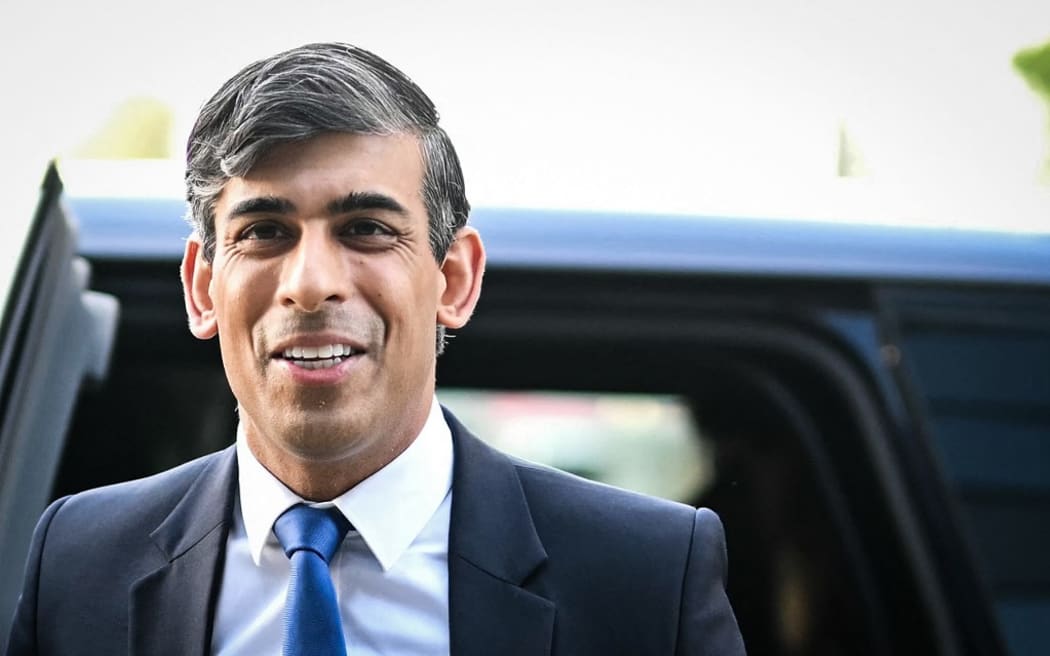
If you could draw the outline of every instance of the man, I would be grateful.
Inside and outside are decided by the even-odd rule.
[[[187,241],[181,272],[190,329],[199,339],[219,338],[224,366],[240,412],[236,445],[159,475],[58,500],[44,513],[35,535],[7,654],[453,654],[740,654],[744,649],[724,589],[726,564],[721,525],[713,513],[613,489],[507,457],[482,444],[434,400],[435,364],[447,329],[465,326],[479,297],[485,257],[480,236],[466,224],[469,210],[457,157],[428,97],[399,71],[369,52],[339,44],[314,44],[252,64],[226,83],[204,107],[189,139],[186,181],[195,234]]]

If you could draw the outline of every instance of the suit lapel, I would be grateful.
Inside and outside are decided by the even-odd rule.
[[[211,459],[178,504],[150,536],[165,561],[159,568],[137,581],[131,590],[129,626],[131,654],[158,656],[182,654],[207,654],[210,648],[211,631],[230,521],[232,517],[236,475],[235,451],[232,447]]]
[[[536,532],[514,465],[508,458],[483,444],[446,411],[446,419],[453,433],[455,456],[449,547],[449,619],[451,656],[536,656],[550,653],[555,614],[554,603],[523,588],[525,581],[546,559],[546,552]],[[160,567],[138,580],[131,590],[129,629],[132,655],[168,656],[208,653],[217,596],[236,489],[236,458],[232,447],[212,459],[175,508],[150,536],[162,557]]]
[[[494,654],[506,656],[533,656],[550,653],[555,613],[555,604],[523,588],[523,583],[546,559],[546,553],[534,526],[515,467],[509,459],[483,444],[446,411],[446,419],[453,433],[455,457],[449,547],[449,611],[451,656],[480,656]]]

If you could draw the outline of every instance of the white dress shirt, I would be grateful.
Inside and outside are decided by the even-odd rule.
[[[409,447],[391,463],[331,502],[310,505],[337,507],[354,526],[329,564],[342,616],[348,656],[449,654],[447,559],[453,453],[451,435],[435,397],[425,427]],[[287,509],[302,501],[259,463],[246,444],[242,429],[238,431],[236,446],[239,472],[238,491],[212,637],[212,653],[225,656],[279,656],[282,646],[283,612],[290,571],[289,562],[272,531],[274,520]]]

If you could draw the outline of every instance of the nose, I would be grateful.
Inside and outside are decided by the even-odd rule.
[[[345,250],[337,239],[324,228],[304,230],[294,248],[287,254],[282,270],[279,292],[282,304],[306,312],[313,312],[321,309],[326,302],[342,302],[349,297],[350,275]]]

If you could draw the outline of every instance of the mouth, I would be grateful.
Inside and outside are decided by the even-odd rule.
[[[292,365],[309,370],[326,369],[334,367],[349,358],[364,353],[364,350],[356,349],[349,345],[337,343],[319,346],[294,346],[285,349],[275,357],[288,361]]]

